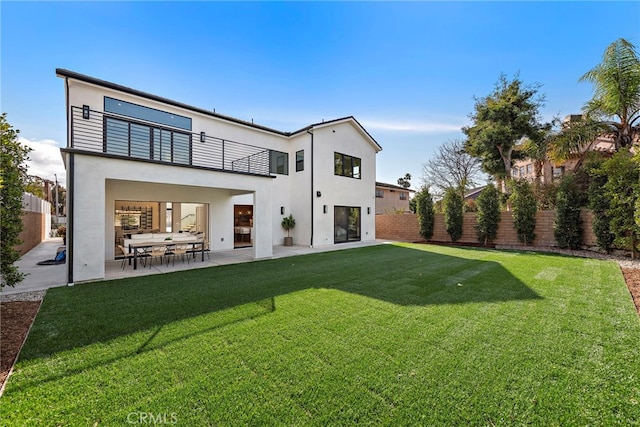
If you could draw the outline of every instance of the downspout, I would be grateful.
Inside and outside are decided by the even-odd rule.
[[[314,225],[314,135],[311,129],[307,129],[307,133],[311,135],[311,154],[310,158],[311,188],[310,194],[311,200],[311,214],[310,218],[311,224],[310,247],[313,247]]]
[[[67,176],[67,191],[66,195],[67,213],[66,247],[67,279],[68,285],[73,285],[74,278],[73,261],[73,225],[74,213],[73,209],[74,205],[74,153],[68,153]],[[70,116],[69,97],[69,88],[68,77],[65,77],[66,105],[67,133],[67,148],[73,148],[70,143],[71,141]]]

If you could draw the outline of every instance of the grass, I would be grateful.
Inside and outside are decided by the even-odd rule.
[[[533,253],[412,245],[388,245],[371,247],[53,289],[49,291],[0,403],[0,425],[119,425],[159,422],[189,425],[625,425],[640,424],[640,322],[617,265],[608,262]]]

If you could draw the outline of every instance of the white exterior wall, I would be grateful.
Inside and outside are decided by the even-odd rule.
[[[311,246],[311,197],[312,193],[311,182],[311,135],[305,132],[292,139],[290,151],[290,200],[290,206],[285,209],[285,216],[292,214],[296,222],[295,228],[290,232],[295,245],[307,246]],[[300,150],[304,150],[304,168],[301,172],[296,172],[296,152]],[[278,244],[282,244],[286,232],[278,224],[279,234]],[[283,216],[281,214],[280,223]]]
[[[158,164],[144,161],[116,159],[94,155],[74,154],[74,180],[71,179],[67,152],[67,182],[74,182],[73,243],[73,280],[77,282],[104,278],[105,261],[114,257],[114,200],[125,200],[191,203],[205,203],[209,205],[209,236],[212,251],[233,249],[233,204],[239,202],[253,204],[254,232],[254,258],[271,257],[273,245],[282,245],[286,233],[280,225],[283,217],[292,214],[297,222],[291,233],[296,244],[320,246],[334,244],[333,206],[355,206],[361,208],[361,237],[363,241],[375,239],[375,155],[379,148],[351,118],[313,126],[313,160],[311,134],[307,132],[286,136],[216,117],[94,84],[68,78],[68,108],[89,105],[93,111],[103,111],[105,96],[192,118],[192,156],[196,160],[200,144],[196,135],[203,131],[208,136],[288,153],[289,159],[289,175],[277,175],[273,178]],[[361,180],[334,175],[334,151],[358,157],[362,160]],[[304,170],[296,173],[296,153],[304,149]],[[322,197],[316,197],[316,191],[322,191]],[[327,214],[323,213],[323,205],[327,205]]]
[[[334,244],[334,206],[348,206],[361,208],[361,241],[375,240],[375,156],[376,152],[373,146],[363,141],[363,137],[351,122],[338,122],[314,129],[314,195],[321,190],[321,197],[314,197],[314,215],[316,219],[314,229],[314,246]],[[335,175],[334,153],[337,152],[361,158],[361,179],[358,179]],[[327,214],[323,213],[323,205],[327,205]],[[370,214],[366,213],[369,207]]]

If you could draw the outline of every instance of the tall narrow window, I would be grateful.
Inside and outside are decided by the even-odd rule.
[[[304,169],[304,150],[301,150],[296,152],[296,172],[303,171]]]

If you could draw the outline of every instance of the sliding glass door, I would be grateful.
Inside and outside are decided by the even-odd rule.
[[[361,219],[360,221],[361,207],[334,206],[334,243],[337,243],[361,240]]]

